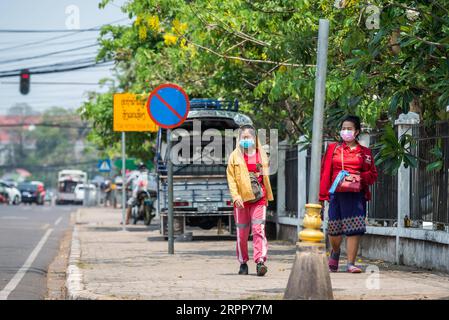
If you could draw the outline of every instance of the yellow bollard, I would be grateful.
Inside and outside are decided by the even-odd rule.
[[[325,244],[324,241],[324,234],[320,230],[322,222],[320,214],[322,206],[319,204],[306,204],[306,213],[303,222],[304,229],[298,235],[297,249],[295,258],[283,298],[287,300],[333,300],[332,286],[328,268]]]
[[[324,239],[324,234],[320,230],[322,222],[320,214],[322,206],[319,204],[305,204],[306,210],[305,216],[303,221],[303,225],[305,229],[301,231],[298,235],[299,241],[306,242],[317,243],[321,243]]]

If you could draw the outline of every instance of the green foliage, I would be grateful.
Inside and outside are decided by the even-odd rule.
[[[436,145],[430,150],[430,154],[434,157],[434,161],[430,163],[425,167],[428,172],[433,171],[440,171],[443,167],[444,162],[443,157],[443,153],[441,145],[442,142],[441,139],[438,139]]]
[[[10,108],[7,113],[18,117],[19,121],[27,123],[30,116],[40,116],[39,122],[49,125],[26,126],[12,127],[8,131],[12,141],[10,159],[7,160],[5,165],[10,168],[25,168],[33,175],[29,179],[42,181],[49,187],[55,187],[57,179],[57,171],[62,168],[65,163],[67,168],[77,168],[88,171],[94,168],[93,163],[97,158],[95,152],[89,152],[89,146],[84,145],[82,149],[75,148],[77,142],[82,142],[86,133],[86,128],[83,127],[78,115],[73,111],[58,107],[53,107],[40,114],[27,105],[18,105]],[[4,173],[10,172],[9,170]]]
[[[412,110],[421,114],[427,124],[446,116],[443,111],[449,100],[449,64],[447,54],[449,43],[449,0],[429,1],[373,1],[381,10],[379,29],[369,30],[364,23],[370,18],[365,1],[348,1],[342,10],[333,6],[334,1],[276,0],[253,1],[247,0],[199,0],[195,1],[173,0],[130,0],[121,8],[133,21],[132,26],[107,26],[103,28],[101,42],[102,48],[98,57],[114,59],[118,66],[118,83],[114,90],[148,94],[158,83],[173,82],[185,88],[191,97],[239,98],[242,110],[253,118],[257,127],[278,128],[281,137],[295,141],[302,134],[310,135],[311,130],[315,81],[316,41],[319,17],[330,19],[327,90],[324,131],[326,135],[333,136],[340,121],[347,114],[358,114],[367,126],[374,127],[382,113],[392,122],[399,113]],[[105,127],[112,126],[110,111],[104,115],[98,114],[107,104],[97,108],[92,105],[107,103],[96,95],[87,105],[86,119],[101,119],[95,140],[104,148],[116,147],[117,135]],[[398,141],[387,132],[384,141],[387,145],[380,157],[390,159],[391,171],[395,171],[402,159],[410,166],[414,161],[403,148],[402,140]],[[137,146],[129,145],[132,153],[148,154],[149,148],[139,152],[139,146],[152,136],[135,134]],[[100,7],[106,6],[111,1],[101,0]],[[111,99],[109,92],[104,99]]]
[[[375,144],[373,148],[379,148],[379,152],[376,154],[375,161],[375,165],[382,165],[384,172],[388,174],[396,174],[402,162],[406,169],[408,166],[417,167],[417,157],[410,153],[411,148],[416,145],[416,142],[411,134],[402,134],[398,140],[395,132],[391,126],[386,126],[379,143]]]

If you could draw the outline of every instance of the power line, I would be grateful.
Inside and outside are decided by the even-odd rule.
[[[90,41],[94,41],[98,39],[98,35],[96,35],[92,37],[86,37],[82,39],[78,39],[74,40],[66,41],[55,42],[50,45],[54,46],[65,45],[70,44],[74,44],[74,43],[78,44],[81,42]],[[18,41],[3,42],[3,40],[0,44],[4,44],[2,45],[9,44],[16,44],[17,46]]]
[[[110,62],[105,62],[103,63],[95,63],[87,65],[76,67],[61,69],[56,70],[40,71],[33,72],[32,74],[43,74],[58,73],[72,71],[84,69],[88,68],[92,68],[97,67],[101,65],[107,65],[105,64]],[[19,75],[19,73],[14,73],[16,74],[12,74],[0,75],[0,78],[13,77],[15,77]],[[114,64],[107,64],[108,66]]]
[[[28,126],[36,126],[48,127],[65,128],[72,129],[70,128],[85,129],[91,129],[92,127],[88,125],[77,125],[65,124],[45,123],[15,123],[13,124],[0,124],[0,128],[10,128]]]
[[[22,165],[23,168],[32,170],[33,169],[50,169],[54,168],[67,167],[83,165],[95,165],[95,167],[98,163],[98,160],[90,160],[92,161],[74,162],[60,163],[44,165]],[[1,164],[0,169],[6,169],[8,170],[15,169],[19,166],[15,165],[2,165]]]
[[[100,62],[96,62],[95,60],[89,59],[89,60],[85,59],[83,60],[73,61],[69,63],[65,62],[66,63],[60,63],[56,64],[39,66],[30,68],[29,69],[30,74],[43,74],[64,72],[78,70],[82,69],[95,67],[103,65],[113,65],[113,61],[109,60],[105,60]],[[12,77],[20,75],[21,69],[16,69],[14,70],[4,71],[0,72],[0,78]],[[44,69],[44,70],[31,70],[33,69]],[[53,68],[55,69],[49,69],[45,70],[46,68]],[[60,68],[54,68],[59,66]]]
[[[83,32],[87,32],[87,30],[95,29],[100,28],[104,26],[128,20],[128,18],[123,18],[106,24],[100,25],[87,29],[82,29],[85,31],[74,31],[70,33],[57,36],[37,41],[30,42],[19,45],[14,46],[5,48],[1,48],[0,51],[5,51],[13,49],[22,48],[22,47],[31,46],[36,44],[40,44],[54,40],[55,40],[75,35]]]
[[[93,82],[45,82],[33,81],[33,85],[104,85],[102,84],[101,84]],[[19,82],[7,81],[3,81],[5,82],[0,82],[0,84],[13,85],[19,85]]]
[[[94,57],[88,57],[88,58],[66,61],[50,64],[43,65],[31,66],[25,67],[31,71],[31,69],[39,69],[51,67],[55,67],[62,66],[79,64],[88,62],[92,62],[92,60],[96,58]],[[20,71],[25,68],[21,66],[21,68],[9,70],[1,70],[0,73],[10,73]]]
[[[0,29],[0,33],[56,33],[75,32],[84,32],[99,31],[102,29],[100,28],[92,28],[88,29],[43,29],[39,30],[27,29],[17,30],[19,29]]]
[[[47,53],[39,55],[28,57],[19,58],[7,60],[0,61],[0,64],[4,64],[18,62],[20,61],[31,60],[46,57],[53,55],[80,50],[84,49],[98,46],[98,43],[94,43],[96,44],[92,44],[79,47],[62,50]]]

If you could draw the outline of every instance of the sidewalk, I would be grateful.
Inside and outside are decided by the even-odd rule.
[[[149,228],[143,225],[128,226],[128,231],[123,232],[119,224],[122,210],[98,208],[83,209],[78,211],[74,228],[67,283],[69,298],[74,299],[281,299],[285,290],[295,254],[295,245],[277,241],[269,241],[268,274],[264,277],[256,277],[254,262],[249,262],[250,276],[237,276],[239,265],[235,257],[235,239],[224,236],[215,239],[216,230],[194,232],[194,242],[175,242],[175,255],[167,254],[167,243],[160,234],[158,220],[153,221]],[[331,274],[334,299],[449,299],[449,275],[388,264],[378,261],[363,260],[359,264],[371,270],[379,268],[380,273],[349,274],[342,272]]]

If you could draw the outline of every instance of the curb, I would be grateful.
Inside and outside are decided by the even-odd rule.
[[[78,209],[75,215],[70,252],[68,265],[66,274],[67,274],[66,284],[67,294],[67,299],[72,300],[95,300],[106,299],[108,298],[97,294],[92,293],[85,289],[83,282],[83,275],[81,270],[78,266],[81,261],[81,247],[79,238],[78,233],[78,228],[76,224],[79,219],[81,209]]]

